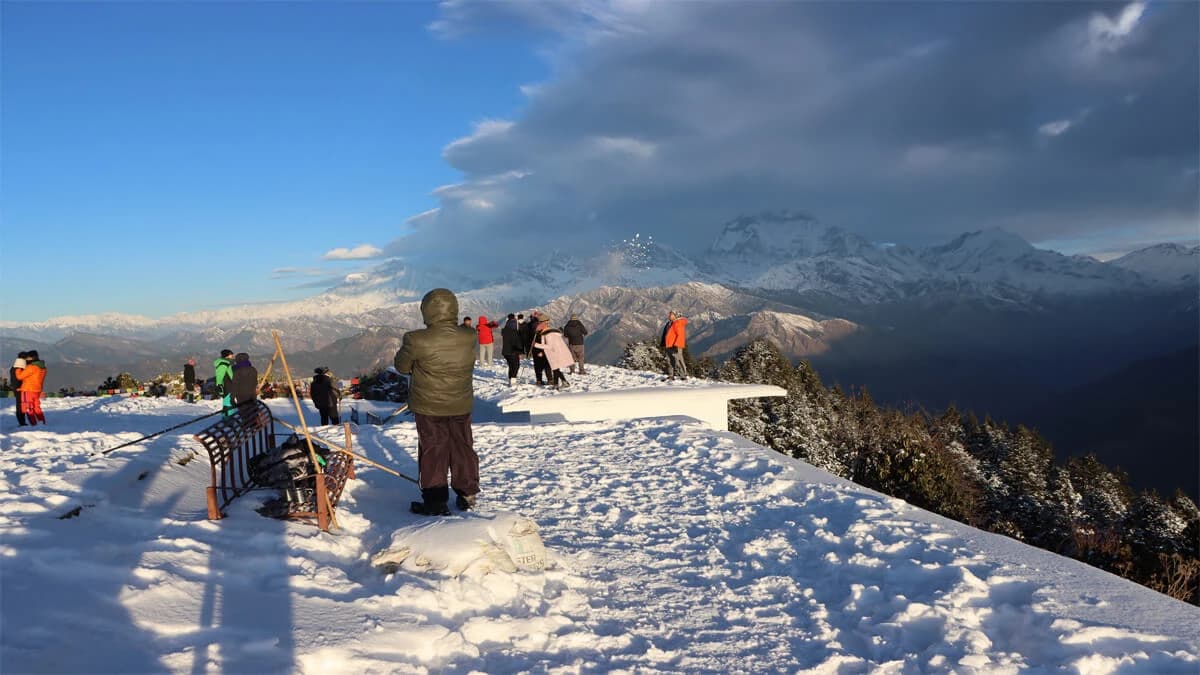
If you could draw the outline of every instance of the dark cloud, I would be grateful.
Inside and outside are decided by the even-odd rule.
[[[1116,250],[1138,230],[1196,236],[1199,83],[1196,3],[1126,4],[1045,3],[491,3],[447,3],[438,31],[459,35],[492,23],[521,23],[561,36],[551,80],[530,87],[528,104],[517,119],[487,122],[445,149],[444,158],[465,176],[461,184],[440,188],[441,209],[414,220],[409,234],[384,253],[421,251],[436,258],[480,252],[515,260],[531,251],[587,246],[641,232],[686,249],[707,246],[722,222],[740,213],[785,207],[811,211],[823,220],[878,240],[922,244],[981,227],[1005,226],[1033,241],[1086,239]]]

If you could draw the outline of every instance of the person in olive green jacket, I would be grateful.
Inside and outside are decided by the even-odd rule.
[[[394,359],[394,366],[400,373],[411,375],[408,405],[414,414],[418,436],[418,464],[422,501],[410,504],[412,512],[425,515],[448,515],[449,487],[454,487],[457,507],[461,510],[473,509],[479,488],[478,457],[474,450],[471,423],[473,404],[473,371],[475,359],[476,334],[473,329],[457,325],[458,303],[456,296],[449,289],[439,288],[426,293],[421,303],[421,312],[427,328],[407,332]],[[447,471],[452,478],[447,486]]]

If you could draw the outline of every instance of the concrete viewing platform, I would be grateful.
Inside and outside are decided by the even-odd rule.
[[[503,414],[529,412],[531,422],[623,420],[673,416],[689,416],[716,430],[728,430],[728,402],[733,399],[787,396],[786,390],[778,386],[753,384],[727,384],[723,383],[692,387],[657,386],[582,392],[561,392],[556,395],[499,401],[499,406]]]

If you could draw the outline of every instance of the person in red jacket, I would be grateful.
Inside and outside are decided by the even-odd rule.
[[[681,315],[677,315],[674,311],[668,314],[668,323],[664,336],[664,346],[668,355],[668,379],[673,381],[677,375],[683,380],[687,380],[687,373],[683,355],[683,350],[686,345],[686,331],[687,319]]]
[[[493,329],[499,325],[494,321],[489,322],[486,316],[479,315],[475,328],[478,334],[479,354],[479,365],[486,368],[493,366],[494,352],[494,340]]]
[[[39,421],[46,425],[46,419],[42,411],[40,402],[46,371],[45,363],[40,359],[37,350],[32,350],[27,353],[26,364],[24,368],[17,369],[16,376],[20,383],[20,393],[22,403],[27,420],[32,427]]]

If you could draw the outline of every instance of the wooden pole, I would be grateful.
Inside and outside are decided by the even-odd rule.
[[[317,474],[315,478],[316,487],[318,522],[320,529],[328,532],[330,525],[336,526],[336,521],[328,501],[323,468],[318,459],[298,396],[293,378],[277,332],[273,330],[272,334],[276,347],[276,352],[288,382],[292,397],[309,452],[311,461]]]
[[[352,451],[352,436],[349,422],[344,423],[345,443],[345,452],[353,458],[354,454]],[[350,461],[348,476],[351,480],[356,478],[354,471],[353,461]]]
[[[272,355],[264,374],[258,383],[258,391],[261,391],[266,382],[270,376],[277,356],[279,352],[277,350],[276,353]]]
[[[419,485],[419,481],[384,465],[374,461],[362,455],[355,453],[348,449],[350,446],[348,435],[347,440],[347,448],[331,448],[334,450],[350,455],[356,459],[396,476]],[[275,421],[285,427],[293,431],[300,431],[282,420],[276,419]],[[347,431],[349,435],[349,423],[346,423]]]

